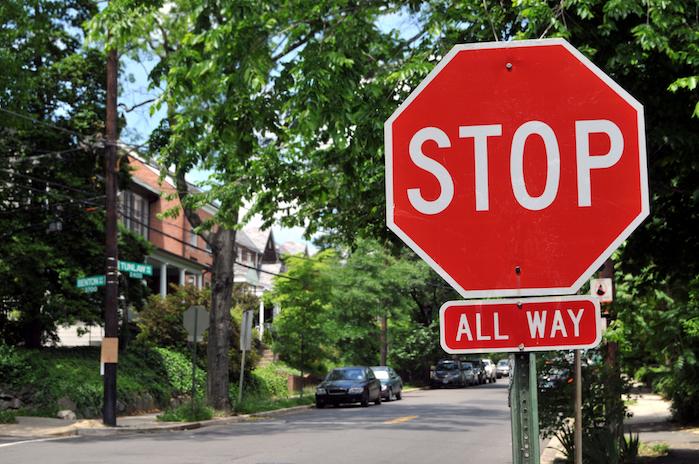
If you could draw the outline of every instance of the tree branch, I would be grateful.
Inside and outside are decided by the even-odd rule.
[[[157,96],[152,98],[148,99],[134,105],[130,107],[123,103],[119,103],[119,107],[123,108],[125,112],[130,112],[140,107],[148,104],[153,102],[157,100]]]

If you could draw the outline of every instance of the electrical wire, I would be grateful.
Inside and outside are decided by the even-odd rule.
[[[211,254],[211,251],[194,245],[179,238],[147,224],[132,216],[126,214],[119,210],[119,215],[126,219],[133,221],[146,228],[150,231],[153,231],[184,245],[188,246],[191,248]],[[291,280],[299,280],[299,279],[282,274],[266,271],[250,265],[234,260],[234,264],[266,274]]]

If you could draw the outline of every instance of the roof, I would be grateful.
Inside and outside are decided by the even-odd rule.
[[[237,244],[251,250],[259,252],[255,244],[251,239],[248,234],[245,230],[238,230],[236,233],[236,244]]]

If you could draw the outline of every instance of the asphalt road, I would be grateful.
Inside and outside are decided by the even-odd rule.
[[[68,438],[59,440],[30,442],[0,448],[0,463],[80,463],[149,464],[204,463],[279,464],[313,463],[334,464],[368,462],[373,463],[466,463],[493,464],[511,463],[509,411],[507,405],[507,378],[494,384],[458,389],[419,391],[405,394],[403,400],[367,407],[348,407],[305,410],[278,417],[190,431],[126,436]]]

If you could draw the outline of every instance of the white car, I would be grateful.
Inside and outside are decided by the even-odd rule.
[[[497,378],[499,378],[503,376],[509,376],[510,374],[510,363],[509,359],[505,358],[498,361],[496,368],[496,372]]]
[[[481,359],[484,365],[485,377],[485,381],[492,383],[496,382],[497,375],[496,372],[496,365],[489,359]]]

